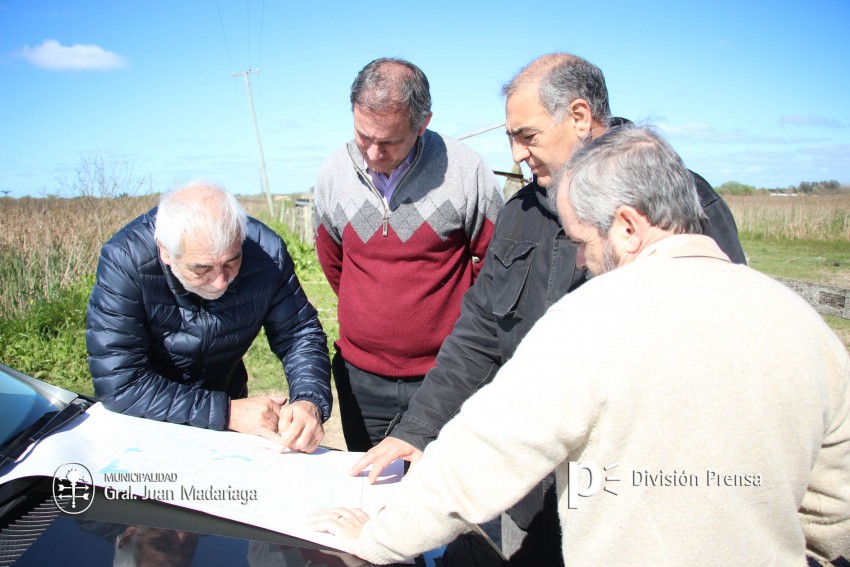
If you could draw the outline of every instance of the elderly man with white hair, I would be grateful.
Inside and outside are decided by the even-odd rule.
[[[103,246],[87,314],[86,343],[96,396],[106,408],[123,414],[219,430],[226,429],[269,437],[294,450],[314,451],[324,436],[322,424],[329,418],[332,404],[326,336],[315,311],[303,292],[283,240],[273,230],[247,215],[234,196],[221,187],[198,181],[162,196],[159,206],[130,222]],[[282,363],[289,386],[289,399],[265,396],[248,397],[247,372],[242,359],[261,329],[265,329],[269,346]]]

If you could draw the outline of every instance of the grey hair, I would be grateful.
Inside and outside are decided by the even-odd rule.
[[[353,111],[356,104],[377,113],[394,112],[404,110],[408,112],[411,129],[416,132],[425,122],[431,114],[431,99],[429,82],[424,73],[415,65],[403,59],[389,58],[380,58],[369,63],[358,73],[352,85],[350,97]]]
[[[156,218],[155,238],[168,252],[170,256],[181,257],[184,237],[189,236],[209,243],[211,255],[221,255],[237,241],[243,242],[247,232],[247,213],[232,194],[221,187],[204,181],[198,180],[163,195],[159,202]]]
[[[707,218],[699,201],[694,179],[680,157],[666,141],[649,126],[626,125],[612,129],[579,148],[552,181],[555,197],[565,179],[569,175],[569,198],[578,221],[594,226],[603,235],[607,235],[613,223],[617,209],[621,206],[630,206],[646,216],[651,225],[675,233],[703,233]]]
[[[603,73],[599,67],[580,57],[565,53],[552,53],[537,58],[526,66],[501,88],[503,96],[509,98],[519,89],[539,79],[539,95],[541,103],[552,118],[557,122],[561,122],[566,115],[572,102],[578,99],[583,99],[588,103],[593,119],[605,125],[610,119],[609,97]]]

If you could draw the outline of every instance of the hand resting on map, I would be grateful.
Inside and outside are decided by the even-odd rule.
[[[313,452],[325,436],[318,407],[309,401],[301,400],[288,404],[286,398],[265,396],[258,396],[235,400],[231,400],[229,429],[238,432],[258,435],[281,444],[281,447],[304,452]]]

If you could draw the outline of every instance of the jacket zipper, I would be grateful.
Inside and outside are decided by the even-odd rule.
[[[356,168],[361,176],[365,179],[372,192],[378,197],[383,206],[384,211],[382,225],[382,236],[387,238],[388,234],[389,214],[390,216],[389,204],[384,198],[374,185],[365,169],[362,169],[355,164]],[[420,139],[416,139],[417,151],[415,154],[414,159],[404,177],[400,180],[398,185],[392,195],[390,202],[395,196],[419,161],[422,149],[418,147],[420,143],[424,144]]]
[[[388,236],[389,211],[389,207],[384,198],[377,189],[369,177],[365,170],[361,170],[358,168],[359,173],[367,183],[371,191],[377,196],[383,207],[382,234],[383,238]]]

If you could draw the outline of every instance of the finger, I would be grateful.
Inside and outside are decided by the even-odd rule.
[[[311,453],[316,450],[324,436],[324,431],[322,425],[318,423],[315,423],[307,426],[302,434],[296,442],[296,446],[299,450],[307,453]]]
[[[308,517],[308,523],[327,525],[332,524],[339,525],[344,513],[349,515],[349,512],[344,508],[332,508],[328,509],[325,509],[312,513]]]
[[[318,520],[325,520],[330,519],[339,521],[340,520],[368,520],[369,516],[362,509],[358,508],[335,507],[333,508],[323,509],[311,514],[309,518],[314,518]]]
[[[359,476],[370,464],[373,467],[371,472],[375,473],[374,477],[370,473],[370,478],[376,478],[379,473],[390,463],[402,455],[384,440],[376,446],[371,449],[362,457],[357,462],[350,470],[351,476]]]
[[[349,471],[350,476],[359,476],[363,471],[366,468],[371,464],[373,464],[375,455],[379,452],[375,450],[380,447],[374,447],[368,451],[353,465]]]
[[[308,518],[310,519],[319,520],[331,518],[336,518],[340,516],[340,508],[327,508],[318,510],[309,514]]]
[[[291,404],[279,407],[278,421],[277,425],[279,432],[287,429],[294,419],[293,406]]]
[[[370,517],[366,512],[359,508],[344,508],[340,515],[344,518],[348,520],[363,522],[368,521]]]
[[[271,397],[271,400],[279,406],[283,406],[287,403],[288,399],[287,397],[281,397],[277,396],[275,397]]]
[[[315,531],[329,533],[336,536],[342,532],[343,527],[338,520],[339,516],[329,517],[314,517],[310,516],[307,521],[308,527]]]
[[[273,442],[280,447],[281,451],[285,448],[282,437],[275,431],[270,430],[268,427],[260,427],[254,432],[255,434]]]
[[[286,429],[280,432],[284,444],[287,448],[296,449],[294,446],[295,442],[299,437],[303,430],[303,424],[293,421]]]
[[[294,440],[290,448],[303,452],[311,452],[311,446],[313,446],[315,439],[314,433],[307,427],[305,427]]]
[[[278,419],[279,417],[282,405],[277,403],[274,398],[270,398],[266,406],[266,411],[270,411],[274,419]]]
[[[384,460],[386,459],[382,459],[375,462],[372,467],[368,475],[368,483],[373,484],[377,481],[383,471],[394,459]]]
[[[259,427],[269,430],[276,433],[279,429],[277,416],[271,415],[268,411],[264,411],[260,417],[260,422]]]

